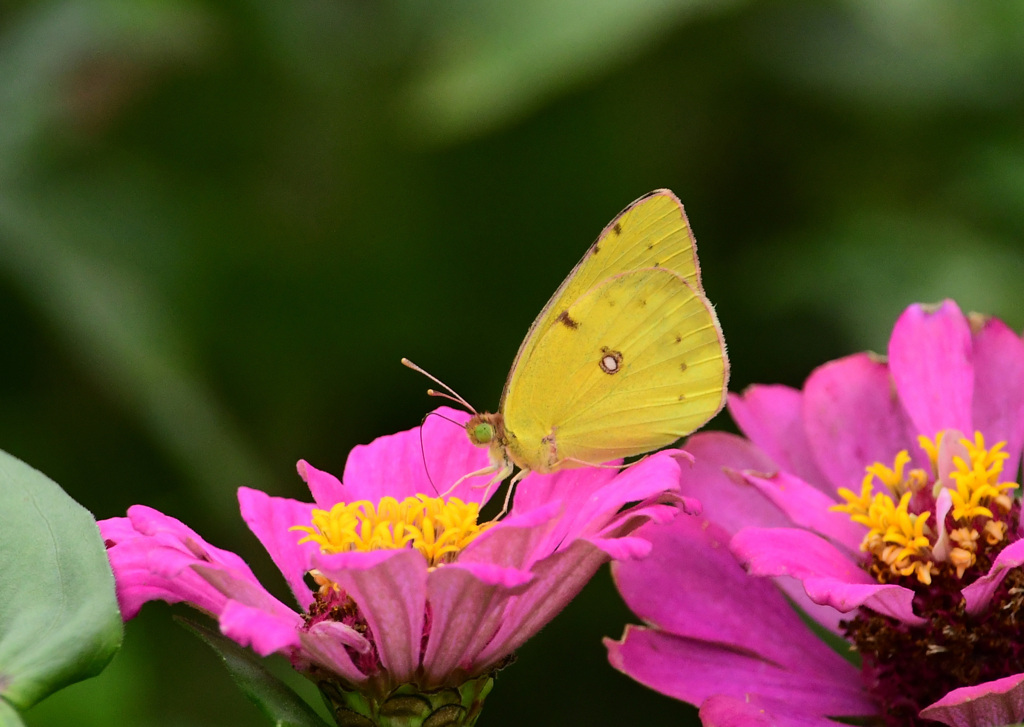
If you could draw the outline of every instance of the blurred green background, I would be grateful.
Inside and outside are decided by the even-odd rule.
[[[237,515],[233,492],[243,483],[283,496],[306,497],[293,465],[300,457],[339,475],[351,446],[415,424],[434,403],[423,394],[428,382],[397,364],[405,354],[445,380],[481,409],[495,407],[510,362],[534,315],[604,225],[631,200],[656,187],[669,186],[683,199],[699,243],[705,285],[727,334],[736,391],[755,381],[800,384],[816,364],[859,349],[884,350],[893,320],[910,302],[955,297],[963,308],[996,314],[1020,330],[1024,218],[1024,4],[943,0],[800,2],[553,0],[419,2],[411,0],[108,0],[8,2],[0,6],[0,334],[0,446],[50,475],[101,519],[143,502],[186,521],[213,543],[245,555],[268,586],[285,596],[270,564]],[[694,710],[641,688],[607,667],[601,642],[631,620],[604,570],[569,609],[521,650],[519,661],[500,675],[481,724],[678,725],[694,719]],[[258,725],[263,718],[234,688],[212,652],[169,621],[173,609],[154,603],[127,627],[126,646],[103,676],[57,694],[27,714],[29,725]]]

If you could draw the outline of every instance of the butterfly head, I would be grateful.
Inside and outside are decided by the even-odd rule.
[[[514,439],[514,435],[505,428],[503,413],[475,413],[466,424],[465,429],[470,440],[475,446],[488,447],[491,462],[501,468],[510,467],[514,461],[509,449],[510,441]]]
[[[497,443],[503,442],[505,437],[503,418],[500,413],[477,413],[464,425],[470,440],[475,446],[492,446]]]
[[[515,441],[515,436],[504,427],[504,416],[500,413],[485,413],[475,413],[465,425],[465,429],[470,440],[475,446],[487,447],[491,465],[490,471],[498,473],[492,482],[500,482],[512,473],[514,464],[523,467],[519,462],[513,459],[509,444]],[[506,500],[506,511],[509,504]]]

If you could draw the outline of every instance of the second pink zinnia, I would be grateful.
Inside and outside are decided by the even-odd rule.
[[[757,386],[730,400],[730,412],[750,440],[718,433],[697,434],[686,445],[698,464],[682,472],[683,493],[701,499],[707,520],[698,527],[689,518],[640,531],[654,541],[654,553],[642,564],[623,564],[614,571],[623,597],[650,626],[628,628],[622,641],[608,643],[612,664],[646,684],[699,706],[705,725],[830,725],[834,718],[874,719],[890,725],[922,725],[931,719],[958,727],[992,727],[1024,721],[1024,557],[1017,478],[1024,441],[1024,342],[998,320],[964,316],[953,302],[934,307],[911,306],[894,326],[887,360],[861,353],[821,366],[800,391],[781,386]],[[860,660],[859,670],[826,647],[791,609],[783,593],[826,630],[847,641]],[[712,562],[719,577],[701,577]]]

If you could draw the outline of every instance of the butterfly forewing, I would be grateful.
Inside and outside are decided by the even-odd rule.
[[[659,267],[678,273],[695,291],[702,292],[695,242],[680,201],[670,190],[655,190],[632,203],[609,224],[552,296],[531,327],[516,356],[502,396],[502,406],[508,397],[521,363],[529,359],[538,339],[537,333],[548,328],[564,309],[606,279],[627,271],[650,267]]]
[[[503,412],[507,429],[515,434],[518,451],[511,453],[532,469],[546,471],[583,462],[595,464],[656,449],[673,442],[707,422],[724,404],[728,370],[722,335],[714,311],[706,298],[680,275],[661,267],[647,267],[607,277],[574,301],[567,301],[535,331],[528,357],[521,359],[510,382]]]

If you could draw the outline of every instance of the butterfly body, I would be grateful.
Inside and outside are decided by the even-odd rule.
[[[548,302],[534,322],[517,355],[504,388],[498,413],[477,414],[465,425],[472,443],[489,447],[493,470],[501,480],[519,466],[518,479],[530,471],[547,473],[569,468],[600,464],[658,449],[697,429],[721,409],[725,401],[729,369],[723,336],[712,306],[704,296],[694,242],[681,203],[669,190],[657,190],[629,205],[605,229]]]

